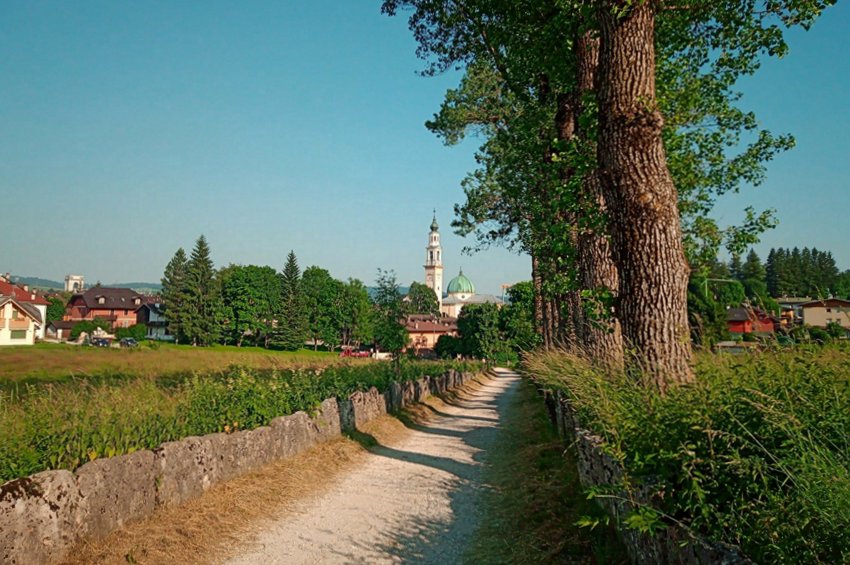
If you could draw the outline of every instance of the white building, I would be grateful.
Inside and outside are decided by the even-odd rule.
[[[426,248],[425,279],[425,284],[434,291],[437,296],[441,314],[455,319],[466,304],[492,303],[501,306],[504,302],[499,298],[492,295],[476,295],[474,283],[464,275],[461,269],[458,275],[450,281],[446,287],[444,295],[442,283],[443,279],[442,251],[438,224],[434,215],[430,228],[428,244]]]

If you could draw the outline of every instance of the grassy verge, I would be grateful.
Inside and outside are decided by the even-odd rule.
[[[91,460],[153,448],[163,442],[194,435],[254,428],[267,424],[274,418],[301,410],[313,411],[324,398],[346,396],[356,390],[365,390],[372,386],[384,391],[392,380],[407,380],[440,373],[450,368],[476,371],[477,365],[430,362],[408,362],[401,365],[401,375],[388,362],[306,369],[262,370],[238,367],[211,373],[195,373],[178,378],[118,377],[35,387],[26,395],[12,399],[0,395],[0,482],[49,469],[73,469]]]
[[[541,353],[527,359],[528,370],[540,383],[565,391],[579,415],[579,422],[605,438],[610,453],[621,461],[627,473],[622,488],[646,488],[653,503],[630,522],[636,528],[650,530],[677,522],[696,533],[741,547],[750,558],[762,563],[850,563],[850,431],[850,350],[838,346],[738,356],[703,354],[696,361],[697,383],[674,389],[663,397],[626,375],[603,374],[578,359],[563,354]]]
[[[579,483],[573,449],[565,450],[563,442],[557,437],[547,417],[544,406],[530,383],[524,382],[509,409],[498,440],[489,454],[485,482],[493,487],[485,496],[485,512],[482,523],[471,544],[465,560],[469,563],[481,564],[594,563],[628,563],[627,557],[612,529],[600,526],[594,529],[576,527],[576,522],[584,516],[598,516],[601,511],[596,504],[586,498]]]
[[[281,369],[310,366],[314,367],[335,364],[341,361],[338,355],[304,350],[293,352],[275,351],[254,347],[219,346],[203,348],[163,343],[144,343],[139,348],[124,349],[88,347],[64,344],[41,343],[34,346],[0,347],[0,390],[13,390],[27,385],[57,382],[107,374],[116,374],[134,376],[157,376],[169,373],[179,373],[197,371],[214,371],[233,364],[258,369]]]

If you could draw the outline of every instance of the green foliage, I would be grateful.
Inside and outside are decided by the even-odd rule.
[[[181,307],[181,330],[185,334],[187,341],[195,345],[207,346],[216,343],[220,338],[223,315],[223,306],[221,302],[220,287],[210,254],[210,249],[204,236],[202,234],[198,239],[186,267],[185,284],[183,294],[184,301]]]
[[[49,303],[47,308],[46,323],[48,323],[55,321],[61,321],[64,316],[66,305],[66,301],[59,297],[52,297],[48,299]]]
[[[274,418],[300,410],[313,412],[325,398],[347,396],[352,392],[374,386],[384,391],[392,380],[403,381],[441,373],[451,368],[464,371],[478,370],[478,365],[469,363],[416,362],[403,364],[398,371],[386,363],[342,365],[322,369],[260,370],[235,367],[209,374],[173,375],[156,379],[109,375],[87,381],[76,381],[59,385],[33,386],[13,402],[9,396],[0,396],[0,483],[47,469],[73,469],[91,460],[134,452],[188,436],[255,428],[267,424]]]
[[[107,332],[111,332],[111,323],[108,321],[100,318],[96,318],[93,320],[82,321],[74,325],[71,330],[70,337],[71,340],[76,340],[82,332],[84,332],[90,335],[97,327]]]
[[[501,354],[505,352],[505,346],[500,332],[499,317],[499,308],[494,304],[468,304],[463,307],[457,321],[458,329],[464,354],[472,357],[488,360],[492,362]]]
[[[240,347],[247,341],[260,346],[267,346],[272,334],[274,317],[279,308],[281,290],[279,277],[272,267],[230,265],[220,270],[218,274],[223,310],[223,317],[227,322],[224,329],[228,340]]]
[[[438,338],[434,348],[435,354],[439,357],[445,359],[451,359],[463,354],[463,346],[460,338],[449,335],[440,335]]]
[[[846,441],[850,423],[850,350],[844,347],[797,347],[793,350],[741,356],[706,354],[697,356],[695,384],[670,390],[664,397],[641,385],[634,375],[602,374],[578,359],[563,355],[543,354],[528,358],[528,368],[534,378],[546,386],[563,390],[576,410],[579,423],[605,438],[608,452],[623,464],[627,474],[617,487],[648,493],[663,523],[675,520],[701,535],[739,546],[757,563],[846,563],[850,555],[850,512],[850,444]],[[630,518],[638,528],[653,527],[654,521],[639,517]]]
[[[351,346],[358,346],[363,343],[371,342],[374,338],[374,323],[375,311],[366,287],[362,282],[356,279],[349,279],[348,283],[343,286],[342,310],[342,319],[340,329],[340,341],[342,345]]]
[[[440,316],[439,305],[435,292],[425,284],[413,281],[410,285],[409,290],[403,305],[406,314],[419,314],[436,316]]]
[[[174,336],[178,343],[185,341],[184,321],[186,317],[187,299],[187,281],[188,259],[183,249],[179,248],[167,265],[161,280],[162,288],[162,296],[169,333]]]
[[[831,252],[823,252],[814,248],[792,249],[777,248],[770,251],[766,264],[766,285],[771,296],[807,296],[823,298],[835,293],[847,292],[842,283],[846,277],[840,275]]]
[[[285,350],[296,350],[303,347],[307,333],[307,320],[300,271],[294,251],[289,252],[281,277],[281,295],[280,306],[277,317],[277,323],[273,336],[273,344]]]
[[[146,338],[147,332],[147,327],[143,324],[135,324],[125,328],[119,328],[115,330],[114,334],[118,340],[127,337],[132,338],[140,342]]]
[[[340,344],[342,327],[344,320],[344,302],[345,296],[343,283],[332,278],[328,270],[313,266],[306,269],[303,274],[301,283],[304,300],[308,331],[311,338],[314,342],[314,349],[318,348],[318,341],[323,342],[326,347],[332,351]]]
[[[514,284],[507,292],[507,304],[500,309],[500,325],[504,338],[515,352],[530,351],[540,345],[541,337],[535,326],[534,317],[534,290],[532,281],[525,281]]]
[[[393,354],[394,359],[398,361],[401,351],[408,345],[409,337],[403,322],[405,314],[404,306],[394,271],[383,271],[379,269],[376,281],[377,291],[374,299],[376,312],[375,327],[375,340],[381,348]]]

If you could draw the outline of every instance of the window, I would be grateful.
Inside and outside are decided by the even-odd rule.
[[[98,304],[104,304],[105,302],[105,298],[103,297],[99,297],[98,300]]]
[[[27,331],[25,330],[11,330],[11,339],[26,339]]]
[[[13,310],[12,313],[12,319],[15,320],[19,319],[19,313],[17,310]]]

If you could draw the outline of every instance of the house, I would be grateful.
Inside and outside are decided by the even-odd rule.
[[[19,286],[12,283],[10,276],[7,272],[5,275],[0,275],[0,296],[6,296],[11,297],[21,304],[30,304],[38,310],[40,317],[40,321],[37,328],[35,338],[44,340],[46,327],[44,322],[47,318],[47,308],[49,304],[48,300],[42,295],[31,289],[27,285]]]
[[[803,324],[811,326],[824,328],[831,323],[836,323],[846,329],[850,329],[850,301],[836,298],[827,298],[829,299],[814,300],[801,304],[802,316]]]
[[[781,321],[783,326],[789,327],[801,322],[802,318],[802,305],[811,301],[811,297],[788,297],[786,296],[775,299],[781,309]]]
[[[156,299],[156,302],[148,301],[137,311],[137,323],[144,324],[147,328],[146,337],[150,339],[168,341],[173,341],[175,337],[168,333],[167,322],[164,312],[164,306],[157,297],[148,297]]]
[[[727,311],[727,326],[730,333],[739,335],[752,333],[759,334],[773,334],[779,321],[776,317],[770,315],[759,308],[745,307],[729,308]]]
[[[0,345],[33,345],[39,330],[44,326],[44,321],[38,308],[30,302],[22,302],[11,296],[0,296]]]
[[[97,318],[109,321],[112,329],[131,327],[137,323],[138,316],[137,312],[147,301],[147,297],[131,289],[125,288],[109,288],[96,286],[80,294],[73,295],[69,301],[63,319],[67,321],[77,322],[93,320]]]
[[[447,335],[455,337],[458,335],[456,319],[447,317],[437,317],[429,315],[411,315],[406,317],[405,325],[409,338],[409,348],[413,348],[416,353],[433,350],[440,336]]]
[[[61,341],[66,341],[70,339],[72,328],[79,322],[59,320],[51,321],[47,326],[47,335],[52,338]]]

